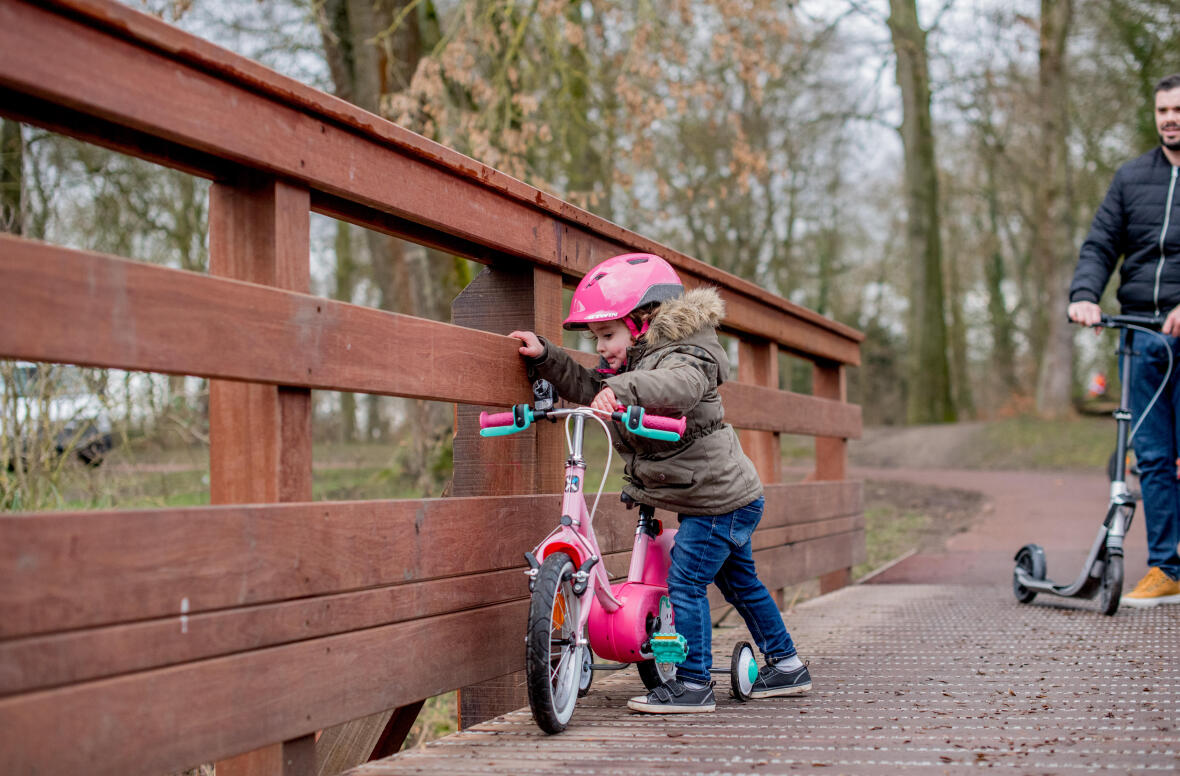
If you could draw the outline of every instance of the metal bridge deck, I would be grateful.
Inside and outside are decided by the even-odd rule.
[[[813,689],[808,695],[739,703],[728,696],[728,675],[718,676],[717,713],[656,717],[628,712],[624,702],[643,688],[633,668],[595,682],[588,697],[581,699],[566,733],[547,737],[536,728],[527,709],[508,714],[412,751],[353,769],[351,776],[490,773],[647,774],[907,773],[958,774],[988,769],[1024,774],[1180,772],[1180,607],[1120,611],[1112,618],[1097,613],[1093,604],[1041,597],[1028,606],[1017,604],[1006,586],[904,585],[856,585],[801,604],[786,621],[813,673]],[[739,627],[714,631],[715,662],[725,663],[735,641],[748,635]]]

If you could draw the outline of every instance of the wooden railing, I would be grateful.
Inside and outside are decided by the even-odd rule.
[[[473,418],[481,406],[506,406],[530,395],[516,344],[502,333],[523,326],[559,338],[563,290],[599,260],[630,250],[656,252],[673,263],[689,285],[715,284],[728,304],[724,330],[740,339],[738,380],[722,388],[727,411],[767,484],[767,513],[755,539],[761,575],[773,589],[820,575],[825,590],[843,584],[864,551],[861,485],[844,481],[845,439],[860,435],[861,409],[844,401],[844,367],[858,363],[860,334],[743,281],[629,232],[426,139],[107,0],[0,1],[0,114],[212,179],[209,276],[0,236],[0,357],[210,377],[210,491],[213,507],[0,515],[0,773],[160,774],[219,759],[218,773],[330,773],[368,754],[395,751],[425,698],[460,687],[464,725],[524,704],[518,685],[525,608],[522,551],[535,544],[560,500],[561,431],[548,428],[493,442],[478,440]],[[453,498],[311,503],[311,388],[455,402]],[[309,296],[309,224],[312,210],[480,261],[486,268],[453,304],[454,326]],[[611,573],[624,574],[633,519],[606,498],[597,526]],[[816,436],[813,482],[782,485],[779,469],[779,433]],[[779,350],[814,362],[813,396],[777,390]]]

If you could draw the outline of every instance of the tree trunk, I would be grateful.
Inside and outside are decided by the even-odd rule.
[[[23,179],[22,175],[23,157],[23,143],[20,123],[8,120],[0,119],[0,231],[19,235],[23,233],[24,214],[23,201]]]
[[[356,266],[353,256],[350,224],[338,221],[335,244],[336,264],[336,274],[335,299],[352,303],[356,279]],[[356,410],[356,395],[351,392],[341,392],[341,400],[339,437],[341,442],[353,442],[357,437]]]
[[[905,155],[905,182],[907,209],[907,246],[911,263],[911,292],[908,418],[911,423],[955,421],[947,348],[948,337],[944,306],[937,172],[930,105],[931,101],[927,60],[926,33],[919,25],[915,0],[890,0],[891,13],[888,22],[897,59],[896,79],[902,94],[903,114],[901,129]]]
[[[984,149],[987,180],[986,194],[988,217],[988,228],[985,233],[988,253],[984,268],[985,283],[987,288],[989,321],[993,343],[991,359],[999,378],[1000,387],[1009,397],[1020,391],[1015,362],[1016,355],[1012,319],[1008,312],[1003,285],[1007,275],[1004,264],[1000,232],[1000,213],[998,187],[996,176],[996,149],[989,144]]]
[[[976,414],[969,372],[966,325],[963,309],[963,292],[958,263],[953,257],[948,264],[948,287],[950,323],[951,360],[956,414],[972,417]]]
[[[1039,118],[1042,156],[1044,167],[1037,186],[1033,243],[1033,259],[1041,263],[1044,288],[1041,315],[1046,336],[1044,350],[1040,363],[1036,397],[1037,414],[1043,417],[1059,417],[1071,412],[1073,333],[1066,320],[1065,312],[1068,305],[1068,288],[1073,251],[1070,241],[1067,142],[1068,109],[1065,52],[1072,11],[1072,0],[1041,0],[1039,70],[1040,114]]]

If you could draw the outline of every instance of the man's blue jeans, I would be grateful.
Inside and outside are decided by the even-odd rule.
[[[1180,539],[1180,483],[1177,479],[1178,440],[1180,435],[1180,379],[1174,372],[1158,399],[1139,427],[1132,442],[1139,467],[1148,547],[1148,566],[1159,568],[1173,579],[1180,578],[1180,555],[1176,552]],[[1167,373],[1168,363],[1167,346],[1171,348],[1176,367],[1180,369],[1180,354],[1175,337],[1166,337],[1168,346],[1157,336],[1135,331],[1132,338],[1135,355],[1131,362],[1130,403],[1133,417],[1132,426],[1137,423]]]
[[[714,516],[681,515],[672,555],[668,584],[677,630],[688,642],[688,658],[677,668],[678,679],[702,683],[709,681],[711,663],[711,621],[707,596],[707,584],[715,582],[726,600],[736,608],[764,656],[776,660],[794,656],[796,651],[777,606],[757,576],[752,555],[751,535],[762,518],[764,499],[759,499],[731,513]]]

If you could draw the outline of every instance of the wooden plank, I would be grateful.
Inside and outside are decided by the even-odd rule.
[[[522,558],[518,568],[278,602],[229,608],[187,615],[154,618],[10,639],[0,640],[0,696],[42,689],[194,661],[283,644],[517,600],[528,595]]]
[[[501,406],[528,399],[527,384],[514,341],[507,337],[287,291],[52,246],[0,234],[0,354],[9,357],[315,388]],[[67,304],[75,313],[67,318],[57,313]],[[85,335],[72,323],[77,320],[87,320]]]
[[[839,482],[815,482],[788,484],[778,484],[765,487],[766,504],[759,530],[863,513],[863,484],[859,481],[843,481]]]
[[[596,255],[615,250],[612,245],[664,254],[692,283],[721,284],[731,309],[727,326],[773,338],[787,348],[846,363],[859,364],[859,332],[792,304],[755,286],[633,234],[389,123],[111,2],[58,2],[75,14],[117,25],[118,37],[20,2],[0,7],[0,84],[46,103],[57,103],[201,153],[227,159],[300,180],[310,188],[384,212],[450,236],[582,274],[588,251],[567,258],[559,244],[565,231],[584,232],[583,239],[565,239],[566,244],[596,243]],[[63,72],[57,59],[38,56],[44,50],[71,50],[70,71]],[[222,109],[227,103],[236,105],[232,117]],[[25,105],[23,119],[38,120]],[[403,185],[388,187],[387,180],[399,180]]]
[[[847,438],[860,438],[862,432],[861,407],[855,405],[829,399],[751,385],[730,382],[722,385],[720,391],[726,411],[726,420],[737,428],[816,436],[820,435]]]
[[[775,528],[756,530],[752,543],[755,551],[788,544],[811,540],[835,534],[845,533],[864,528],[864,515],[851,515],[814,521]]]
[[[520,602],[334,636],[0,700],[0,761],[12,776],[52,773],[132,776],[167,773],[255,749],[272,741],[289,741],[334,724],[406,704],[519,668],[524,663],[520,640],[527,607]]]
[[[522,556],[552,527],[560,502],[556,495],[201,507],[177,509],[0,515],[0,639],[127,621],[182,616],[272,602],[370,589],[522,567]],[[863,512],[861,482],[840,482],[767,486],[763,529]],[[636,518],[611,493],[603,495],[595,528],[604,553],[630,548]],[[476,554],[462,551],[469,544],[474,514],[494,527]],[[661,511],[658,516],[675,528],[675,516]]]
[[[392,714],[381,734],[371,750],[370,761],[390,756],[399,752],[425,702],[421,701],[401,707]],[[325,775],[339,773],[333,770],[324,770]]]
[[[0,638],[157,617],[177,617],[228,608],[522,567],[524,553],[552,527],[537,516],[554,513],[560,503],[556,496],[536,496],[206,507],[118,512],[0,514]],[[481,515],[494,530],[480,540],[479,552],[470,551],[474,515]]]

